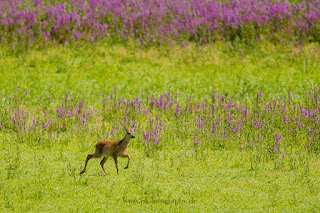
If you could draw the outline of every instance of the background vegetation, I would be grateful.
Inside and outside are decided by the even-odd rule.
[[[226,98],[226,103],[243,104],[250,112],[254,112],[257,95],[262,91],[261,108],[270,101],[280,98],[287,103],[289,91],[293,103],[287,106],[289,115],[303,118],[300,109],[315,109],[316,116],[309,117],[317,119],[317,105],[313,108],[305,94],[306,90],[310,95],[318,85],[318,54],[313,53],[319,50],[316,44],[306,45],[303,50],[290,47],[280,48],[267,44],[254,50],[244,49],[244,53],[229,49],[223,44],[202,47],[199,51],[196,46],[143,49],[119,45],[111,46],[100,44],[92,47],[61,47],[30,51],[26,54],[2,53],[1,62],[1,152],[1,208],[7,211],[30,211],[47,210],[70,211],[102,211],[108,209],[133,211],[147,209],[158,211],[191,211],[197,209],[202,211],[225,210],[279,211],[283,210],[312,211],[318,209],[319,182],[318,175],[319,158],[317,148],[319,141],[315,139],[313,149],[305,148],[313,141],[306,129],[310,124],[316,133],[318,126],[306,118],[298,138],[294,139],[289,127],[282,129],[281,110],[272,124],[280,127],[263,132],[246,124],[239,138],[231,133],[229,140],[218,138],[224,134],[218,123],[219,116],[224,121],[229,114],[223,110],[217,112],[210,121],[208,112],[184,114],[188,97],[192,97],[191,104],[201,104],[204,99],[208,99],[207,107],[212,101],[212,94]],[[133,121],[138,122],[137,139],[132,141],[129,149],[132,159],[129,170],[121,170],[117,176],[112,160],[107,161],[106,167],[109,174],[105,177],[97,160],[90,160],[87,173],[80,177],[79,173],[87,154],[94,152],[94,143],[102,139],[115,140],[123,137],[122,123],[127,115],[129,125]],[[174,105],[166,111],[150,108],[149,101],[163,94],[165,99],[170,90]],[[164,124],[156,143],[145,136],[156,129],[157,115]],[[71,118],[57,117],[57,109],[63,109],[63,102],[66,110],[74,110]],[[207,116],[204,131],[198,128],[193,116]],[[117,109],[117,103],[125,98],[130,113]],[[142,104],[140,113],[129,103],[135,101],[138,95]],[[274,151],[277,131],[282,137],[278,152]],[[213,120],[217,122],[217,136],[210,134]],[[82,100],[84,104],[80,116],[76,117],[76,108]],[[177,103],[181,105],[181,117],[177,117]],[[299,105],[296,113],[292,115],[294,103]],[[83,125],[83,110],[87,113],[86,121]],[[242,115],[234,111],[235,121]],[[24,124],[18,124],[19,113]],[[262,142],[257,141],[260,132],[263,138]],[[154,127],[149,124],[150,118],[154,119]],[[36,118],[34,130],[30,130]],[[147,107],[151,112],[145,114]],[[119,162],[124,166],[124,159]]]
[[[242,12],[249,3],[257,13],[259,7],[280,8],[286,18],[281,18],[267,14],[269,22],[265,25],[257,25],[254,31],[248,29],[256,24],[256,18],[246,21],[250,14],[238,13],[241,23],[238,27],[222,25],[218,34],[209,33],[201,37],[193,37],[187,28],[186,15],[200,7],[206,1],[190,1],[185,7],[191,9],[180,11],[169,34],[158,30],[166,16],[156,23],[148,36],[139,29],[148,29],[154,25],[136,26],[123,37],[119,36],[130,25],[130,20],[138,24],[145,16],[135,16],[137,11],[123,9],[115,18],[129,21],[125,26],[118,21],[119,31],[109,28],[101,34],[94,34],[95,30],[110,21],[99,16],[87,16],[92,12],[99,14],[107,10],[96,5],[114,1],[69,1],[65,4],[48,1],[3,1],[0,5],[1,35],[0,61],[0,209],[6,212],[28,211],[93,212],[110,210],[135,212],[140,211],[172,212],[191,211],[264,211],[277,212],[281,211],[314,212],[319,210],[319,152],[320,148],[319,107],[319,55],[320,47],[317,41],[319,5],[317,1],[298,2],[293,3],[268,1],[208,2],[209,6],[225,7],[231,11],[232,5]],[[103,173],[98,160],[90,160],[85,174],[79,175],[88,153],[94,153],[94,143],[103,140],[120,140],[124,135],[123,124],[130,125],[137,123],[136,138],[130,142],[129,153],[132,157],[129,169],[123,170],[127,159],[120,159],[119,176],[111,159],[106,162],[107,176]],[[165,11],[165,1],[154,1],[149,14],[153,16],[160,6]],[[305,26],[306,34],[295,34],[298,23],[311,23],[306,19],[312,19],[312,24]],[[83,17],[79,23],[64,23],[71,15]],[[291,15],[299,6],[304,8],[301,14]],[[275,21],[279,21],[280,34],[275,33]],[[181,36],[170,34],[180,26]],[[182,8],[183,1],[177,1],[173,8]],[[188,20],[196,26],[200,16]],[[199,26],[197,33],[209,31]],[[79,32],[89,32],[77,38]],[[78,12],[82,2],[85,9]],[[127,14],[127,20],[120,15]],[[46,20],[49,25],[42,25]]]

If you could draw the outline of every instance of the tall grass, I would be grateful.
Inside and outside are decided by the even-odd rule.
[[[229,210],[280,211],[284,209],[290,211],[313,211],[318,209],[319,182],[317,174],[319,161],[319,126],[319,90],[308,91],[303,98],[293,100],[290,93],[278,99],[269,99],[259,92],[251,102],[213,92],[209,98],[200,101],[192,99],[192,95],[185,99],[179,97],[183,93],[169,92],[158,95],[144,92],[133,98],[123,97],[119,88],[115,86],[112,90],[100,91],[100,97],[90,101],[77,95],[50,96],[44,97],[33,96],[30,90],[20,90],[2,99],[0,111],[1,163],[0,172],[1,208],[7,211],[103,211],[111,209],[137,211],[155,208],[159,211]],[[131,141],[129,152],[132,157],[130,170],[120,169],[120,174],[116,176],[113,163],[107,162],[106,167],[109,175],[104,175],[97,160],[90,162],[87,174],[79,176],[87,153],[93,151],[94,143],[101,140],[117,140],[123,136],[123,124],[131,125],[137,123],[136,139]]]

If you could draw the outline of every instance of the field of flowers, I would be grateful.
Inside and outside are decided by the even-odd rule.
[[[85,100],[79,100],[79,97],[72,97],[67,94],[58,106],[53,107],[51,97],[43,97],[41,104],[37,111],[31,113],[28,104],[28,91],[5,98],[2,102],[1,116],[1,131],[10,133],[16,143],[27,143],[31,145],[45,145],[50,147],[52,142],[57,140],[61,134],[74,135],[85,141],[96,141],[113,139],[115,134],[120,132],[124,125],[131,126],[137,124],[135,129],[139,142],[134,144],[138,148],[143,148],[148,155],[158,150],[169,149],[177,149],[182,146],[197,153],[209,149],[247,149],[254,150],[260,156],[273,159],[278,156],[285,158],[286,154],[301,150],[317,153],[320,149],[319,105],[320,99],[319,94],[320,90],[306,92],[304,99],[299,102],[292,102],[290,93],[285,97],[273,100],[266,100],[262,93],[258,94],[252,103],[241,102],[232,98],[228,98],[220,94],[213,93],[212,98],[197,102],[192,101],[192,96],[182,102],[177,101],[178,93],[169,92],[158,97],[148,94],[139,94],[132,100],[128,100],[124,97],[117,97],[117,87],[113,91],[101,94],[102,98],[95,103],[95,107],[87,105]]]
[[[320,0],[312,0],[297,2],[279,1],[275,2],[270,0],[260,1],[255,0],[221,1],[192,0],[188,1],[180,0],[175,1],[161,0],[150,1],[146,0],[110,0],[106,1],[100,0],[75,0],[59,1],[31,0],[27,2],[23,0],[13,0],[11,1],[1,1],[0,6],[0,38],[1,42],[13,48],[32,45],[39,47],[49,43],[61,43],[66,44],[75,41],[81,46],[81,42],[95,42],[101,39],[107,40],[112,43],[133,41],[141,45],[156,45],[176,42],[184,46],[189,42],[195,42],[199,44],[213,43],[218,40],[231,43],[236,46],[238,41],[250,44],[262,40],[269,40],[277,43],[282,42],[302,43],[306,41],[320,41]]]
[[[119,96],[119,91],[116,86],[112,91],[102,92],[100,98],[93,103],[68,94],[56,100],[49,97],[43,97],[32,105],[33,96],[27,91],[18,90],[14,95],[2,98],[0,111],[1,161],[1,200],[0,205],[8,211],[37,211],[57,209],[62,211],[79,210],[100,210],[114,208],[120,210],[156,207],[166,211],[170,208],[188,211],[200,208],[204,211],[230,209],[281,210],[314,210],[318,208],[319,183],[317,174],[319,162],[319,90],[307,91],[304,98],[293,102],[290,92],[286,97],[272,100],[266,99],[262,93],[257,94],[253,102],[245,102],[213,92],[210,97],[199,102],[193,100],[191,95],[187,100],[179,101],[179,93],[168,92],[159,96],[143,92],[132,99]],[[136,123],[136,139],[132,140],[129,151],[133,158],[129,170],[121,170],[117,177],[113,164],[107,163],[108,175],[104,175],[97,161],[91,160],[87,174],[80,176],[79,173],[87,154],[93,152],[93,145],[99,140],[116,140],[123,137],[123,125],[131,126]],[[211,201],[211,196],[216,196],[215,202]],[[168,182],[162,182],[169,177]]]
[[[272,100],[266,99],[262,93],[257,94],[253,102],[242,102],[230,97],[213,92],[210,99],[205,99],[199,102],[193,101],[192,96],[183,101],[178,101],[179,93],[169,92],[157,96],[143,92],[132,99],[119,96],[117,86],[111,91],[103,92],[93,105],[84,100],[67,94],[58,100],[54,100],[50,97],[42,97],[37,106],[29,103],[32,98],[27,90],[23,91],[19,90],[12,96],[2,98],[0,114],[1,123],[0,130],[2,148],[1,153],[1,207],[9,211],[50,210],[55,209],[63,211],[90,209],[99,210],[114,208],[119,210],[130,209],[138,210],[157,206],[166,212],[170,207],[179,210],[191,211],[196,208],[204,211],[229,209],[280,210],[314,210],[318,208],[319,183],[317,174],[319,162],[319,90],[308,91],[302,100],[292,101],[290,92],[286,97]],[[83,166],[86,155],[93,152],[93,145],[99,140],[116,140],[124,137],[123,125],[132,126],[136,124],[136,139],[132,140],[129,149],[132,159],[129,170],[120,169],[120,175],[116,176],[114,166],[108,160],[107,167],[108,175],[104,175],[97,161],[91,160],[86,175],[78,175]],[[212,203],[211,196],[215,196],[216,200]],[[102,202],[106,197],[108,202]]]
[[[176,0],[65,0],[0,0],[0,209],[6,212],[42,211],[67,212],[145,211],[168,212],[260,211],[319,212],[320,132],[320,62],[320,1],[267,1],[245,0],[236,1]],[[129,169],[123,170],[126,160],[119,159],[120,169],[118,175],[111,159],[106,162],[107,175],[104,174],[97,159],[89,161],[86,174],[80,175],[87,155],[93,153],[95,143],[104,140],[119,141],[124,135],[124,125],[135,127],[135,139],[131,140],[128,151],[132,158]]]

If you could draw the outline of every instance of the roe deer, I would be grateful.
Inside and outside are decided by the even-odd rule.
[[[101,160],[100,164],[105,174],[107,174],[106,169],[105,171],[104,165],[108,157],[113,157],[117,171],[117,175],[118,173],[118,164],[117,157],[128,158],[128,162],[126,167],[123,169],[127,169],[129,166],[129,164],[131,157],[127,152],[128,147],[130,140],[130,139],[135,138],[133,130],[126,127],[125,126],[126,133],[125,137],[121,140],[117,141],[101,141],[95,144],[96,148],[96,149],[94,154],[88,154],[84,168],[80,173],[81,175],[85,172],[88,161],[92,158],[98,158],[103,157],[102,162]]]

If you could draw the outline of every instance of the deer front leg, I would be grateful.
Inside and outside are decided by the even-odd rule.
[[[131,156],[128,154],[123,154],[119,156],[123,158],[128,158],[128,162],[126,167],[123,169],[128,169],[130,160],[131,160]]]
[[[117,156],[112,157],[114,158],[115,164],[117,171],[117,175],[118,173],[118,165]]]

